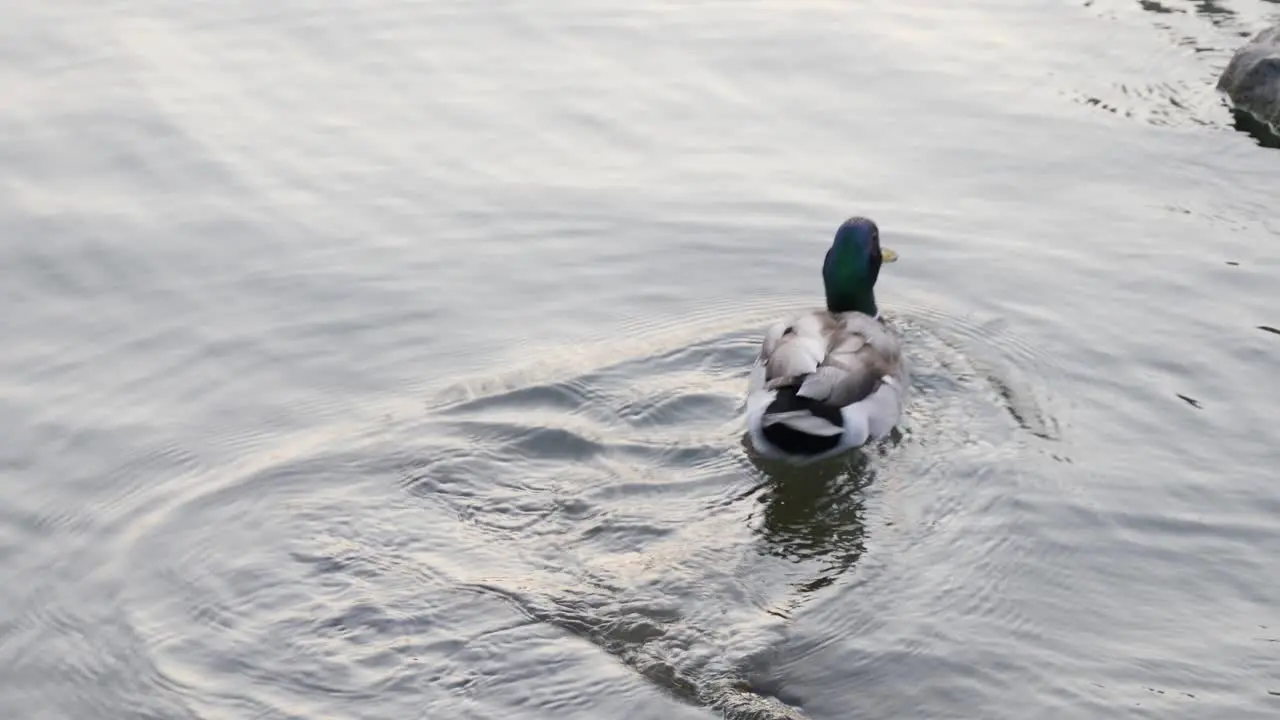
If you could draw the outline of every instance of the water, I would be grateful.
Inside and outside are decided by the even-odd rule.
[[[1233,49],[1280,10],[1260,0],[888,2],[462,3],[81,2],[10,5],[0,37],[0,289],[0,716],[18,718],[1260,718],[1280,715],[1280,492],[1276,491],[1277,325],[1280,153],[1240,130],[1212,86]],[[881,304],[905,334],[917,389],[900,437],[861,456],[802,472],[757,463],[742,447],[741,397],[755,342],[768,319],[817,299],[819,261],[834,228],[851,213],[872,215],[902,259],[882,275]]]

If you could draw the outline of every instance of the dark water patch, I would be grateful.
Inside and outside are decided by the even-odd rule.
[[[1280,149],[1280,132],[1269,123],[1260,119],[1249,112],[1238,108],[1231,108],[1231,115],[1234,128],[1239,131],[1248,135],[1261,147],[1269,149]]]
[[[1227,24],[1237,15],[1227,4],[1214,0],[1194,0],[1192,3],[1197,13],[1208,18],[1216,24]]]
[[[1168,0],[1164,2],[1158,2],[1154,0],[1138,0],[1138,5],[1145,11],[1163,15],[1174,14],[1184,14],[1193,15],[1204,18],[1214,25],[1230,27],[1235,26],[1239,14],[1226,3],[1215,0]]]
[[[792,469],[779,467],[767,472],[768,484],[755,499],[758,506],[754,519],[762,551],[795,562],[816,561],[822,567],[817,576],[803,581],[796,589],[802,593],[813,592],[830,585],[852,568],[865,550],[866,534],[865,490],[876,479],[866,453],[858,453],[832,464],[810,469],[803,474]]]
[[[1172,8],[1154,0],[1139,0],[1140,7],[1147,11],[1165,14],[1180,13],[1185,12],[1185,10]]]

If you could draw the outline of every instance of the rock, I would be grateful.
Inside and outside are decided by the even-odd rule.
[[[1245,111],[1280,132],[1280,24],[1262,31],[1236,51],[1217,84],[1218,89],[1225,92],[1236,109]]]

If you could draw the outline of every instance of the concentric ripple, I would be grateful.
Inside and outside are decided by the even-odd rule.
[[[742,393],[760,328],[708,334],[690,345],[683,340],[725,323],[715,317],[647,333],[645,343],[655,351],[554,380],[521,384],[512,378],[539,376],[539,358],[467,386],[503,388],[442,404],[423,417],[279,464],[267,464],[171,507],[130,542],[132,573],[124,603],[161,676],[198,715],[339,716],[361,709],[362,717],[456,716],[530,705],[579,717],[613,716],[638,702],[648,718],[713,708],[731,718],[807,718],[803,702],[790,695],[774,660],[790,652],[794,620],[838,586],[896,575],[901,548],[930,541],[938,524],[959,522],[993,502],[987,494],[948,485],[946,478],[1024,454],[1027,444],[1045,442],[1009,412],[1008,391],[954,347],[964,340],[931,334],[929,314],[894,315],[911,348],[917,396],[898,440],[805,473],[757,464],[743,446]],[[1015,532],[949,548],[971,554],[964,591],[966,611],[1011,620],[998,598],[1009,547]],[[899,602],[956,587],[952,580],[898,585]],[[875,622],[874,613],[838,624]]]

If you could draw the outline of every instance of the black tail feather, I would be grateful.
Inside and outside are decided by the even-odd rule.
[[[842,435],[813,435],[792,427],[785,422],[768,423],[768,416],[799,411],[810,413],[838,427],[844,427],[844,420],[840,409],[797,394],[805,377],[799,377],[791,384],[777,389],[777,394],[765,411],[762,432],[766,440],[783,451],[795,455],[817,455],[831,450],[838,446]]]

